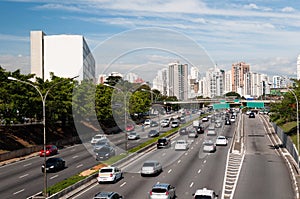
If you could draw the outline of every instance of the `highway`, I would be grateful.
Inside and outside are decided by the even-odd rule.
[[[6,165],[0,167],[0,177],[1,181],[0,194],[0,198],[11,199],[15,199],[26,198],[42,191],[43,189],[44,176],[41,170],[41,166],[44,162],[44,158],[38,156]],[[47,181],[48,187],[71,176],[75,175],[100,163],[95,160],[95,157],[88,151],[91,151],[92,147],[90,143],[86,143],[63,148],[59,150],[59,154],[53,157],[62,157],[66,162],[66,169],[53,173],[47,173]],[[108,139],[116,146],[118,154],[123,152],[121,148],[124,147],[125,137],[123,133],[119,134],[107,135]],[[143,133],[142,131],[140,140],[127,141],[127,145],[128,149],[138,145],[142,142],[148,139],[147,135],[150,128],[146,127]],[[196,117],[195,113],[192,117],[187,117],[187,121]],[[171,128],[160,129],[163,130],[167,130]],[[172,115],[168,115],[170,118]]]
[[[218,146],[216,153],[204,153],[202,150],[204,139],[211,139],[215,140],[216,136],[207,137],[205,134],[201,134],[198,138],[188,138],[184,136],[177,135],[177,137],[173,139],[171,148],[161,149],[154,148],[152,151],[146,154],[141,158],[134,160],[120,168],[124,171],[124,178],[114,184],[100,184],[96,183],[82,192],[72,198],[82,199],[91,198],[99,191],[115,191],[121,194],[124,198],[137,199],[147,198],[152,186],[158,182],[163,182],[168,183],[176,187],[176,192],[177,198],[188,199],[186,198],[191,198],[196,189],[206,187],[214,190],[219,194],[221,194],[226,163],[227,154],[229,146]],[[142,165],[145,160],[158,160],[163,166],[163,171],[159,176],[142,177],[139,172]],[[188,139],[191,144],[188,151],[175,151],[174,148],[175,139],[183,139],[181,138]],[[220,128],[216,128],[218,134],[228,136],[230,144],[231,138],[236,124],[231,124],[233,125],[223,126]]]
[[[237,199],[241,198],[246,199],[264,199],[268,198],[277,199],[292,199],[294,198],[292,186],[292,181],[286,165],[281,157],[274,148],[268,136],[259,114],[254,118],[250,118],[246,115],[243,114],[246,152],[243,164],[234,196]]]

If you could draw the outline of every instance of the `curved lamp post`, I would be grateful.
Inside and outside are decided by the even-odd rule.
[[[43,113],[43,137],[44,141],[43,141],[44,159],[44,188],[43,193],[44,197],[47,197],[47,180],[46,163],[46,125],[45,108],[45,104],[47,96],[51,89],[57,85],[62,83],[67,80],[72,80],[78,77],[79,76],[74,76],[76,77],[66,79],[59,82],[53,85],[46,91],[45,95],[43,95],[41,90],[35,85],[29,82],[24,81],[13,77],[8,77],[9,80],[17,81],[22,83],[27,84],[35,88],[37,92],[38,92],[40,96],[42,101]]]
[[[124,95],[124,125],[125,135],[124,133],[125,137],[125,150],[126,152],[128,147],[126,146],[128,145],[127,142],[127,135],[126,131],[127,121],[127,107],[126,100],[129,93],[132,93],[128,91],[126,93],[121,89],[117,87],[107,84],[103,84],[103,85],[116,89]]]

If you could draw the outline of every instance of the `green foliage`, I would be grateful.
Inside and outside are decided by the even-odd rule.
[[[78,175],[72,176],[64,180],[59,182],[52,186],[48,188],[47,193],[50,193],[50,195],[54,194],[74,184],[86,178],[85,176],[81,176],[77,174]]]

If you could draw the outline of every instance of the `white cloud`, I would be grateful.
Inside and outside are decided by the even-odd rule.
[[[283,12],[293,12],[296,10],[294,8],[290,7],[285,7],[280,10]]]
[[[248,9],[259,9],[257,5],[253,3],[243,6]]]

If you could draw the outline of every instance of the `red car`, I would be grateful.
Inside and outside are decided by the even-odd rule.
[[[58,153],[58,148],[54,145],[47,145],[46,148],[46,156],[49,156],[54,155]],[[39,153],[40,157],[44,157],[44,153],[45,155],[44,150],[45,149],[42,149]]]
[[[135,128],[136,127],[132,124],[130,124],[126,126],[126,131],[129,132],[134,130]]]

